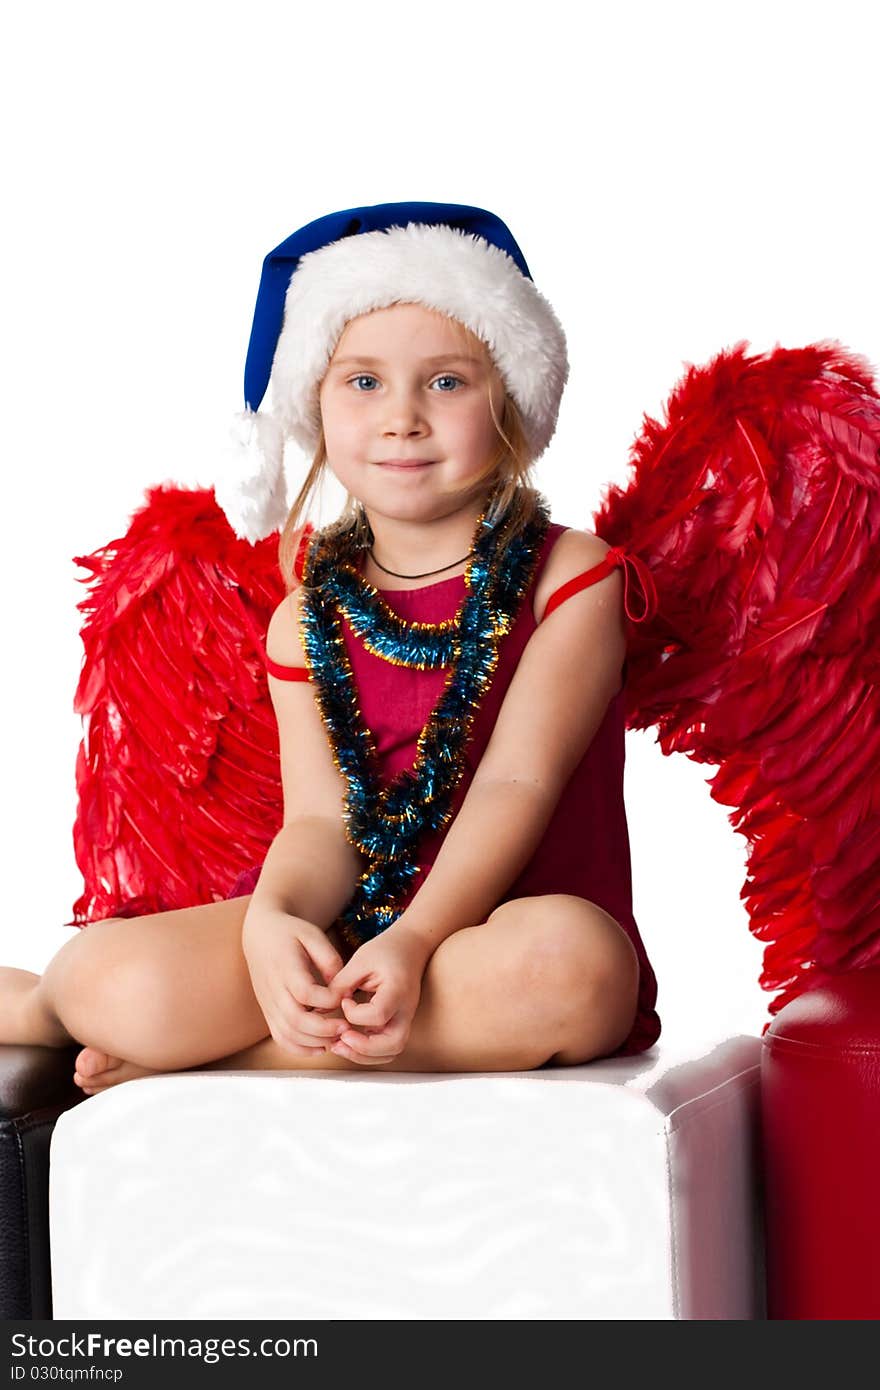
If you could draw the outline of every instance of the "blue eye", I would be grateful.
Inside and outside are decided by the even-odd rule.
[[[367,380],[376,382],[377,378],[371,374],[362,373],[349,380],[353,384]],[[463,384],[462,379],[452,374],[445,374],[435,379],[438,381],[451,381]],[[359,393],[371,394],[371,391],[363,392],[358,387]],[[442,391],[441,394],[452,394],[452,391]]]

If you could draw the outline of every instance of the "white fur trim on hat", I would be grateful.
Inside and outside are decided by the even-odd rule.
[[[239,538],[254,543],[282,527],[289,513],[283,464],[284,438],[278,422],[271,415],[247,410],[235,415],[229,433],[227,448],[221,455],[214,485],[215,498]]]
[[[458,319],[486,344],[510,394],[520,409],[533,458],[540,456],[552,438],[569,369],[564,331],[551,305],[505,252],[480,237],[449,226],[413,223],[346,237],[302,256],[286,293],[284,318],[270,377],[274,413],[285,435],[293,438],[307,453],[314,453],[320,428],[318,388],[346,323],[356,316],[400,302],[422,303]]]

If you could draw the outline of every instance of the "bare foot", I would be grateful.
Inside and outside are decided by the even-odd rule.
[[[91,1095],[125,1081],[151,1075],[157,1074],[156,1070],[146,1068],[109,1055],[100,1050],[87,1046],[78,1053],[75,1062],[74,1082],[87,1094]]]
[[[363,1063],[350,1060],[351,1053],[316,1050],[315,1054],[299,1056],[285,1051],[268,1035],[257,1043],[238,1052],[201,1065],[178,1069],[185,1071],[256,1069],[292,1069],[313,1068],[350,1070]],[[164,1074],[112,1056],[88,1045],[78,1053],[75,1062],[74,1082],[89,1096],[125,1081],[151,1075]],[[354,994],[355,1003],[368,1002],[371,993],[358,990]],[[347,1022],[341,1007],[328,1013],[327,1017],[339,1019],[343,1023]],[[369,1031],[352,1028],[352,1032]]]
[[[0,1044],[31,1044],[58,1047],[63,1047],[74,1041],[55,1014],[42,1000],[39,989],[41,976],[22,969],[11,967],[0,967]]]

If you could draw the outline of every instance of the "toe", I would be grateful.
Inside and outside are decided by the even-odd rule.
[[[76,1070],[83,1076],[91,1076],[97,1071],[103,1071],[107,1064],[107,1052],[99,1052],[97,1048],[91,1047],[84,1047],[81,1052],[77,1052],[76,1063]]]
[[[100,1050],[90,1047],[84,1047],[75,1059],[76,1071],[84,1077],[93,1077],[102,1072],[119,1065],[120,1059],[111,1056]]]

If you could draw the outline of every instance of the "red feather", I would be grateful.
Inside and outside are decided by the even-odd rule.
[[[281,823],[283,809],[276,721],[269,700],[262,642],[271,612],[285,594],[277,559],[277,535],[252,546],[235,535],[210,490],[193,491],[168,487],[151,489],[123,537],[74,562],[91,571],[89,597],[76,606],[88,616],[80,631],[86,652],[73,706],[85,722],[76,768],[78,803],[74,831],[75,855],[86,885],[68,925],[80,926],[103,917],[142,915],[224,898],[240,870],[261,861]]]
[[[627,689],[629,728],[658,727],[661,747],[719,767],[710,784],[713,800],[736,808],[728,818],[749,840],[749,872],[743,892],[754,936],[767,943],[760,984],[779,995],[769,1004],[772,1016],[792,998],[843,970],[880,964],[880,879],[875,870],[880,846],[880,643],[880,573],[875,561],[880,520],[880,401],[869,362],[834,341],[746,357],[746,342],[687,372],[670,397],[665,425],[647,417],[631,454],[635,474],[626,488],[609,487],[593,527],[607,542],[636,552],[651,570],[659,602],[656,617],[632,630]]]

